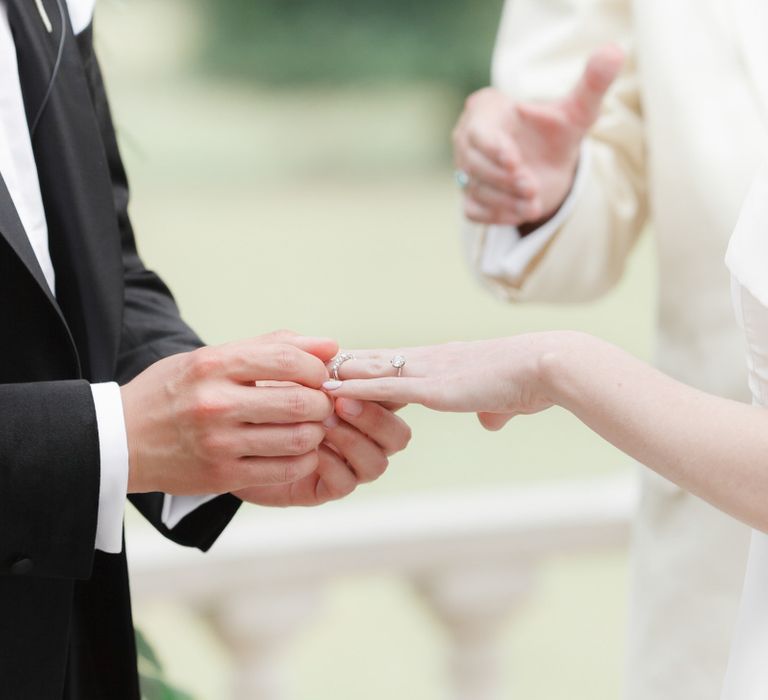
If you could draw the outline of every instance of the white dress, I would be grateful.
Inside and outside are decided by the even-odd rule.
[[[728,248],[726,263],[731,273],[733,303],[738,320],[745,334],[749,383],[754,403],[768,407],[768,168],[758,175],[748,196]],[[768,700],[768,535],[755,531],[753,535],[741,604],[731,649],[731,654],[722,694],[721,700]]]

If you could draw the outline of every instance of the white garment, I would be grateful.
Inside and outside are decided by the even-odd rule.
[[[768,167],[756,179],[746,201],[726,254],[726,264],[731,272],[733,305],[746,339],[749,385],[755,404],[768,407]],[[754,530],[742,598],[721,700],[765,700],[768,696],[768,535]]]
[[[0,171],[47,283],[55,296],[55,274],[48,247],[48,230],[24,107],[18,72],[16,50],[8,20],[6,3],[0,0],[0,81]],[[128,452],[121,396],[117,383],[92,384],[100,446],[100,462],[101,468],[95,549],[116,554],[122,550],[122,528],[129,470]],[[161,519],[167,527],[173,528],[181,519],[214,496],[178,497],[166,496]],[[93,15],[95,0],[66,0],[73,28],[76,34],[89,25]],[[41,15],[41,22],[48,20]]]
[[[576,83],[592,50],[611,41],[627,50],[626,67],[605,99],[600,117],[585,143],[590,159],[588,171],[566,217],[535,257],[522,255],[523,245],[502,247],[495,262],[485,246],[500,239],[481,226],[466,226],[467,257],[481,282],[501,299],[518,302],[576,302],[597,298],[619,280],[635,241],[646,227],[653,236],[658,265],[658,295],[656,365],[665,373],[709,393],[747,401],[742,340],[729,300],[729,275],[721,260],[754,174],[768,156],[768,6],[767,0],[506,0],[494,57],[492,83],[517,99],[534,102],[561,99]],[[722,684],[749,546],[749,529],[648,470],[642,470],[642,496],[633,529],[625,700],[717,700]]]

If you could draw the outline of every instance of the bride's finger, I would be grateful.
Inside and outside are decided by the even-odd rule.
[[[477,415],[481,424],[486,430],[493,431],[497,431],[503,428],[515,415],[514,413],[495,413],[479,412]]]
[[[342,381],[328,381],[323,386],[332,396],[380,402],[392,402],[401,404],[412,403],[428,404],[433,397],[430,389],[433,383],[428,380],[421,378],[395,377],[387,377],[383,378],[363,379],[354,379]]]
[[[381,371],[385,364],[384,359],[386,352],[375,350],[345,350],[327,363],[326,365],[330,373],[344,379],[360,378],[362,379],[382,376]]]
[[[338,374],[341,380],[354,379],[366,379],[386,377],[394,374],[395,371],[383,354],[375,353],[372,352],[366,356],[358,353],[354,353],[354,358],[345,362],[339,367]]]
[[[406,406],[407,404],[400,403],[394,402],[390,402],[382,401],[384,402],[379,402],[382,407],[393,413],[396,413]]]
[[[341,380],[386,378],[397,377],[397,367],[393,364],[393,360],[400,355],[396,352],[382,353],[371,352],[366,356],[355,354],[353,359],[346,360],[337,369],[338,375]],[[412,376],[418,376],[418,362],[408,363],[407,359],[403,372]]]

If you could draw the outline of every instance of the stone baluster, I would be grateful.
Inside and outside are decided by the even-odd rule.
[[[232,700],[282,700],[290,695],[290,675],[286,666],[286,652],[300,630],[305,628],[320,606],[321,593],[315,580],[299,581],[282,586],[256,587],[247,591],[240,590],[231,596],[223,596],[208,608],[207,615],[233,655],[234,672]]]
[[[415,581],[416,588],[449,633],[451,648],[449,660],[449,671],[453,689],[453,700],[500,700],[502,694],[501,661],[499,651],[499,630],[512,612],[524,603],[533,586],[533,572],[531,563],[523,561],[517,566],[472,565],[468,562],[459,568],[439,572]]]

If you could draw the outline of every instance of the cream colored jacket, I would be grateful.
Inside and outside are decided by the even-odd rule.
[[[747,399],[742,343],[730,305],[728,275],[722,261],[726,245],[752,177],[768,151],[768,3],[751,0],[508,0],[500,27],[493,65],[493,84],[522,100],[549,100],[563,96],[576,81],[591,50],[609,40],[622,44],[630,54],[627,69],[607,97],[604,111],[587,143],[586,173],[570,213],[543,252],[521,274],[497,272],[492,277],[483,272],[481,262],[487,231],[469,224],[466,232],[469,260],[483,281],[499,296],[513,301],[580,301],[599,296],[618,280],[635,242],[649,221],[656,238],[659,270],[658,365],[667,372],[691,384],[719,394]],[[512,271],[520,266],[514,246],[500,265]]]

